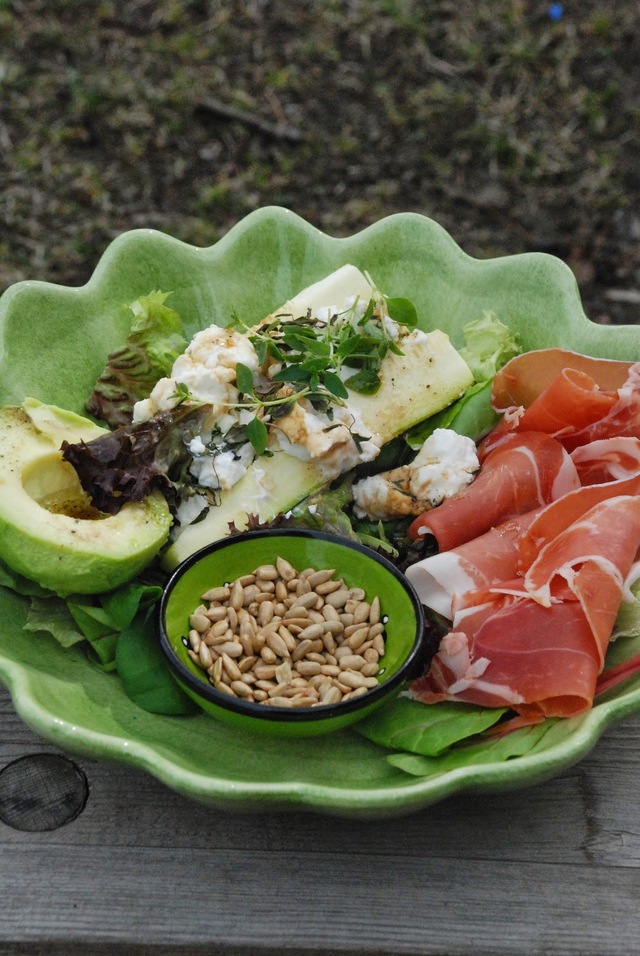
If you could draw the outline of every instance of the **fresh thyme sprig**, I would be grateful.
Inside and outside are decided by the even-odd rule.
[[[184,403],[188,401],[193,401],[193,398],[187,385],[181,382],[175,382],[175,392],[169,397],[175,400],[174,408],[180,407]]]

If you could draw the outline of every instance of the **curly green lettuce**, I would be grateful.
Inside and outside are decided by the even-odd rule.
[[[186,349],[187,343],[180,315],[164,304],[169,292],[154,291],[140,298],[125,308],[131,315],[131,326],[129,335],[124,345],[110,353],[105,366],[85,406],[89,413],[114,428],[131,423],[133,407],[136,402],[147,397],[159,379],[170,376],[174,360]]]

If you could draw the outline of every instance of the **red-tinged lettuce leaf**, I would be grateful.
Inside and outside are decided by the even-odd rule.
[[[127,308],[132,317],[130,333],[125,344],[108,356],[105,368],[98,380],[86,404],[88,412],[114,428],[130,423],[135,402],[147,397],[159,379],[169,377],[175,360],[186,348],[187,343],[180,315],[164,304],[169,293],[156,291],[138,299]]]
[[[482,708],[454,702],[443,702],[433,706],[424,704],[407,697],[400,696],[356,725],[357,732],[376,743],[389,749],[408,751],[412,753],[434,757],[441,755],[453,745],[467,738],[480,733],[497,723],[506,712],[504,708]]]
[[[116,514],[127,501],[140,501],[156,489],[165,495],[170,506],[175,504],[179,494],[181,473],[192,459],[187,447],[190,439],[199,432],[199,424],[206,407],[182,405],[172,410],[160,413],[145,422],[124,426],[89,442],[70,443],[65,441],[62,445],[62,457],[74,467],[84,490],[91,499],[93,506],[105,513]]]

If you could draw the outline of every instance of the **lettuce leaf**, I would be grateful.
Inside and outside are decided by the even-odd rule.
[[[200,709],[188,695],[181,689],[171,673],[159,647],[153,613],[149,611],[136,615],[130,624],[124,627],[117,640],[115,651],[115,666],[126,694],[138,706],[149,713],[173,716],[185,716],[200,713]]]
[[[553,748],[557,744],[562,743],[575,732],[581,723],[582,716],[572,718],[548,718],[540,724],[521,728],[503,736],[491,737],[461,746],[454,746],[435,757],[405,752],[391,754],[385,759],[393,766],[413,776],[420,777],[427,777],[466,767],[475,767],[482,764],[501,763],[507,760]]]
[[[460,399],[441,411],[413,427],[406,435],[407,442],[413,450],[419,450],[424,442],[436,428],[449,428],[476,441],[484,437],[500,420],[491,405],[491,382],[497,371],[510,359],[522,351],[512,331],[497,319],[491,311],[485,311],[482,318],[468,323],[464,328],[465,346],[459,350],[472,372],[476,381]]]
[[[116,646],[121,632],[131,624],[139,613],[146,611],[158,601],[162,593],[162,585],[150,579],[131,581],[110,592],[99,595],[72,595],[65,599],[60,598],[50,592],[31,596],[27,619],[24,626],[26,631],[48,633],[63,647],[67,648],[84,641],[88,642],[99,664],[106,670],[112,670],[114,666]]]
[[[38,597],[32,596],[24,627],[25,631],[40,633],[47,633],[51,636],[65,649],[85,640],[85,636],[77,625],[64,600],[56,596],[44,597]]]
[[[465,346],[459,350],[472,372],[477,382],[485,382],[493,378],[497,371],[510,359],[522,351],[511,329],[498,320],[493,312],[485,311],[482,318],[466,324],[464,328]]]
[[[29,634],[50,636],[65,650],[83,643],[97,665],[106,672],[117,672],[128,698],[149,713],[176,716],[198,713],[199,709],[179,687],[171,675],[158,646],[155,621],[155,606],[162,594],[164,577],[148,571],[143,579],[134,580],[107,593],[94,596],[79,594],[64,599],[15,573],[0,563],[0,586],[19,593],[29,602],[23,630]]]
[[[147,397],[159,379],[169,376],[175,359],[185,350],[187,343],[180,315],[164,304],[169,293],[155,291],[138,299],[125,309],[131,313],[131,330],[125,344],[111,353],[86,405],[88,412],[113,428],[130,423],[135,402]]]

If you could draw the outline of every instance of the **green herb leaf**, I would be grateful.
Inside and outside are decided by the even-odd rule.
[[[253,373],[249,367],[239,361],[236,366],[236,384],[240,393],[250,395],[253,393],[254,387]]]
[[[297,332],[285,332],[284,341],[290,348],[302,353],[306,353],[328,359],[331,353],[330,345],[313,337],[302,336]]]
[[[303,365],[287,365],[272,376],[272,381],[283,382],[308,382],[311,374]]]
[[[336,348],[335,355],[339,358],[345,359],[360,349],[361,341],[361,337],[356,334],[351,334],[341,341]]]
[[[308,321],[308,318],[299,318],[284,328],[283,339],[289,344],[289,339],[303,340],[312,339],[317,339],[317,333],[315,329],[308,325],[300,324]]]
[[[386,299],[387,309],[390,317],[396,322],[409,328],[416,328],[418,321],[418,315],[415,307],[409,299],[401,297],[395,297]]]
[[[192,398],[191,394],[187,385],[181,382],[176,382],[175,392],[170,397],[176,401],[175,406],[176,408]]]
[[[364,313],[362,317],[357,324],[360,326],[364,326],[373,318],[375,307],[375,301],[372,297],[368,302]]]
[[[265,363],[269,350],[269,342],[265,339],[257,339],[251,336],[250,340],[254,346],[258,359],[259,363],[261,366]]]
[[[257,455],[263,454],[266,448],[268,437],[268,432],[266,426],[263,421],[257,418],[253,418],[247,425],[247,437],[255,451]]]
[[[380,387],[380,381],[377,370],[369,368],[363,368],[346,380],[344,384],[349,388],[363,394],[374,394]]]
[[[340,377],[335,373],[327,370],[321,377],[322,384],[331,394],[341,399],[347,399],[349,394],[348,390]]]

